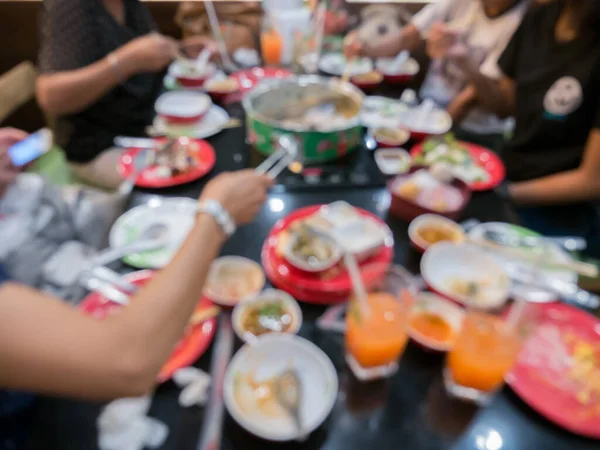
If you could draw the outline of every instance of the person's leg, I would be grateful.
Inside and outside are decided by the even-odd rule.
[[[122,183],[123,179],[117,171],[117,165],[123,150],[119,148],[112,148],[104,151],[93,160],[86,164],[70,163],[71,168],[79,181],[92,186],[109,190],[114,190]]]

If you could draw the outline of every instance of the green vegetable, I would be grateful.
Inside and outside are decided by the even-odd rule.
[[[285,312],[284,308],[280,302],[274,302],[270,303],[266,303],[260,307],[259,312],[259,316],[276,317],[281,317]]]

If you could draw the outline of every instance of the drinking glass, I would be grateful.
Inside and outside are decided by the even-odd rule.
[[[262,57],[266,66],[276,66],[280,64],[283,51],[283,38],[274,25],[273,20],[267,13],[262,22],[260,40]]]
[[[358,379],[367,380],[389,376],[397,370],[397,362],[404,350],[407,342],[406,322],[411,302],[416,291],[413,277],[400,266],[372,265],[361,269],[361,275],[367,291],[367,308],[363,307],[359,300],[353,296],[350,301],[346,315],[346,332],[345,336],[346,352],[346,361]]]
[[[447,356],[444,377],[445,386],[450,395],[482,405],[487,404],[493,395],[503,386],[505,375],[511,371],[524,340],[531,330],[534,320],[533,313],[535,309],[529,304],[519,302],[514,304],[511,311],[488,311],[475,308],[468,308],[461,329],[454,346]]]

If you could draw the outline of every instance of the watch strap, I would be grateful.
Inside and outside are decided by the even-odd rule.
[[[210,215],[222,229],[225,234],[229,237],[235,233],[236,229],[235,223],[231,216],[216,199],[208,199],[199,203],[197,207],[197,213],[202,213]]]

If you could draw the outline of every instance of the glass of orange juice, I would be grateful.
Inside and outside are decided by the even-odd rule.
[[[365,308],[355,297],[351,297],[346,316],[346,327],[345,338],[347,363],[359,380],[368,380],[390,376],[397,370],[397,362],[402,354],[407,342],[406,322],[410,306],[415,290],[413,277],[400,266],[372,265],[360,270],[367,290],[367,304]]]
[[[260,41],[261,51],[264,63],[268,66],[276,66],[280,64],[283,50],[283,38],[274,25],[270,16],[265,15],[262,22]]]
[[[452,350],[448,353],[444,373],[444,380],[446,388],[450,395],[480,404],[486,404],[497,390],[503,386],[505,375],[510,372],[515,362],[523,341],[533,325],[532,309],[527,304],[521,304],[521,311],[516,312],[520,315],[515,317],[508,314],[479,310],[472,308],[468,310],[463,321],[462,328]],[[517,308],[516,303],[513,308]]]

